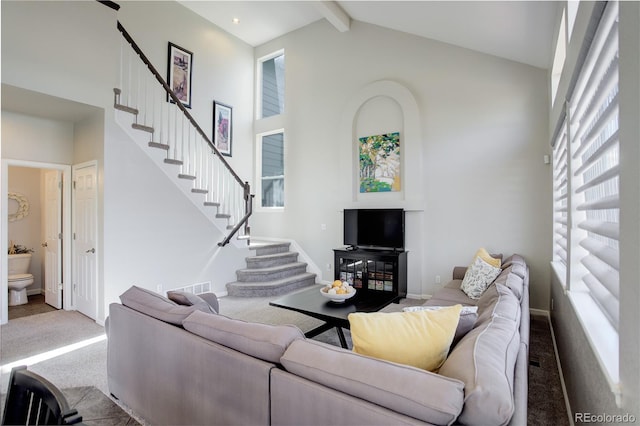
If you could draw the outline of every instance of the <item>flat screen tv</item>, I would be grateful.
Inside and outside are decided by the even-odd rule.
[[[400,250],[404,249],[404,209],[344,209],[344,245],[360,248],[391,249]]]

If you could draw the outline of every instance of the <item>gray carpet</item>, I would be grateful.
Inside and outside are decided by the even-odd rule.
[[[60,355],[53,355],[52,351],[104,335],[104,328],[78,312],[60,310],[12,319],[0,328],[0,362],[2,369],[0,380],[0,392],[2,396],[2,407],[4,407],[4,399],[8,386],[11,365],[16,363],[25,364],[24,360],[36,355],[50,354],[51,358],[29,365],[28,369],[44,377],[60,389],[67,398],[72,407],[77,408],[86,424],[97,425],[136,424],[136,421],[130,418],[126,407],[121,406],[109,397],[106,370],[106,355],[107,343],[106,339]]]

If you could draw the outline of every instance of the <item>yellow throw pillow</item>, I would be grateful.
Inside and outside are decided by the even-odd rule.
[[[480,248],[473,257],[474,262],[476,258],[479,257],[492,266],[499,268],[501,267],[501,259],[491,257],[489,253],[487,252],[485,248]]]
[[[458,323],[462,306],[457,305],[436,310],[426,310],[414,312],[374,313],[353,313],[348,316],[349,320],[354,352],[365,355],[398,363],[409,365],[430,371],[437,371],[447,357]]]

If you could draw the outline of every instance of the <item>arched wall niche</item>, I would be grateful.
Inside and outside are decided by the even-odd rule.
[[[393,98],[386,96],[376,96],[366,100],[358,110],[354,119],[353,157],[356,161],[355,186],[355,201],[361,203],[375,203],[383,199],[387,202],[397,202],[404,199],[404,183],[405,179],[404,154],[404,145],[403,141],[404,133],[402,108]],[[400,138],[400,191],[376,193],[361,193],[359,189],[359,162],[360,138],[391,133],[399,132]]]
[[[381,207],[401,207],[407,210],[423,210],[423,197],[422,153],[421,132],[417,102],[409,90],[397,82],[386,80],[381,80],[369,84],[360,89],[351,99],[344,111],[340,135],[342,141],[339,150],[341,177],[341,192],[342,208]],[[401,173],[401,191],[395,192],[361,194],[359,190],[358,137],[387,133],[400,131]]]

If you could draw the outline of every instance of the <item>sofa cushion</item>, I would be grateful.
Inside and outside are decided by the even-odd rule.
[[[192,333],[235,350],[269,362],[278,363],[283,353],[294,340],[305,338],[300,329],[292,325],[282,325],[278,326],[244,321],[230,318],[222,315],[214,315],[196,311],[183,321],[184,328]]]
[[[463,273],[462,278],[458,279],[455,279],[450,281],[446,284],[445,284],[444,288],[450,288],[459,290],[461,289],[462,279],[464,278],[464,274]],[[466,272],[466,267],[465,269],[465,274]]]
[[[465,382],[465,402],[461,416],[456,420],[462,424],[504,425],[508,423],[514,412],[514,400],[513,389],[515,364],[520,344],[519,340],[518,323],[509,319],[495,316],[487,323],[469,332],[452,351],[447,359],[440,369],[439,374]]]
[[[463,405],[463,385],[460,381],[409,366],[363,356],[341,348],[310,340],[297,340],[290,345],[280,361],[287,371],[330,388],[374,403],[394,411],[406,414],[431,424],[450,424],[458,417]]]
[[[209,302],[205,298],[195,294],[183,291],[168,291],[166,297],[180,305],[189,306],[198,306],[205,312],[218,313],[218,304],[217,297],[212,293],[208,293]]]
[[[477,306],[463,306],[461,310],[458,325],[457,325],[451,347],[454,347],[464,335],[470,331],[474,326],[478,317],[477,311],[478,311]],[[403,308],[403,312],[414,312],[422,310],[430,310],[442,308],[444,306],[432,306],[423,305],[419,306],[412,306]]]
[[[509,288],[521,302],[523,296],[524,290],[524,277],[512,272],[514,268],[519,270],[523,266],[516,264],[514,264],[503,271],[499,276],[494,282],[505,286]]]
[[[458,288],[453,288],[448,285],[436,291],[436,292],[432,297],[425,302],[425,305],[430,306],[449,306],[457,304],[468,306],[473,306],[477,305],[477,300],[471,299],[460,289],[459,285],[462,281],[451,281],[458,283]]]
[[[498,267],[493,266],[485,261],[480,257],[476,257],[473,264],[468,269],[461,284],[462,291],[471,299],[478,299],[486,289],[498,276],[502,270]]]
[[[122,294],[120,298],[123,305],[164,322],[170,323],[176,325],[181,325],[183,320],[195,311],[205,309],[201,306],[181,306],[161,295],[154,292],[134,285]]]
[[[500,284],[494,284],[489,287],[478,301],[478,317],[476,327],[488,321],[495,316],[506,318],[516,322],[520,322],[521,311],[520,302],[513,292],[505,286]]]
[[[526,269],[526,263],[525,259],[521,256],[517,254],[513,254],[504,260],[501,267],[504,269],[512,265],[513,264],[519,264],[525,267]]]
[[[511,267],[512,269],[512,273],[513,273],[524,279],[527,273],[527,266],[522,264],[516,263],[512,263]]]
[[[395,312],[353,313],[348,315],[354,352],[386,360],[409,365],[431,371],[436,371],[444,361],[449,351],[460,318],[461,305],[456,305],[435,310],[425,310],[413,312]]]

